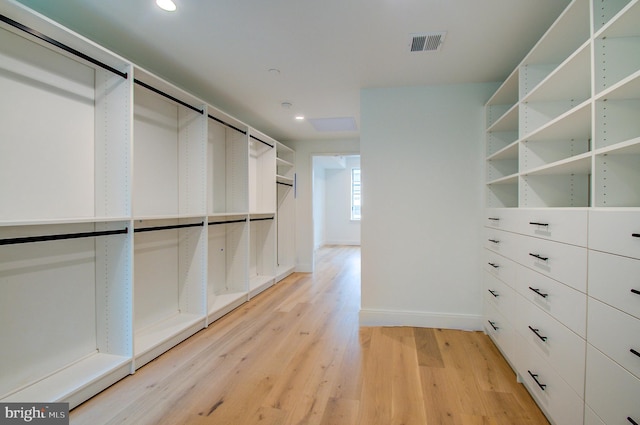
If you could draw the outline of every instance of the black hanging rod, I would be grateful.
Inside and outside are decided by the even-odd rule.
[[[24,237],[0,240],[0,245],[7,245],[28,243],[58,240],[84,238],[100,236],[104,236],[128,233],[128,228],[124,228],[124,229],[105,231],[86,232],[69,234],[48,235],[38,236]]]
[[[134,83],[135,83],[151,91],[171,100],[179,104],[199,113],[204,115],[204,111],[193,106],[179,99],[160,90],[154,87],[139,80],[134,78]]]
[[[252,135],[250,135],[250,138],[252,138],[272,148],[275,146],[273,145],[268,143]]]
[[[128,76],[127,73],[118,70],[108,65],[81,52],[62,43],[31,28],[0,14],[0,20],[39,39],[89,62],[113,73],[127,80]]]
[[[293,184],[286,183],[282,182],[275,182],[278,184],[287,186],[292,187],[293,187]]]
[[[273,217],[268,217],[266,218],[251,218],[250,221],[257,221],[272,220],[275,218]]]
[[[154,227],[138,228],[134,229],[135,234],[136,233],[141,232],[145,232],[165,230],[185,228],[194,227],[199,227],[204,225],[204,221],[199,223],[184,224],[176,225],[160,226]]]
[[[246,131],[232,125],[209,114],[208,113],[208,117],[211,119],[224,125],[241,133],[246,135],[247,133]]]
[[[237,223],[246,223],[246,219],[241,219],[239,220],[220,221],[214,222],[209,222],[208,224],[209,226],[214,225],[228,224]]]

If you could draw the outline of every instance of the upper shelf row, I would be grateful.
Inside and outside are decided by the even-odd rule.
[[[27,14],[20,24],[0,14],[0,85],[3,95],[0,99],[0,113],[4,117],[0,132],[0,196],[4,200],[0,208],[0,225],[29,224],[77,221],[170,218],[243,213],[273,213],[276,208],[276,182],[293,185],[293,163],[287,160],[287,147],[156,76],[76,35],[72,37],[63,29]],[[283,155],[277,160],[276,146]]]

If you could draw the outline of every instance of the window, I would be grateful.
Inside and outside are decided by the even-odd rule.
[[[361,172],[360,168],[352,168],[351,173],[351,220],[361,220]]]

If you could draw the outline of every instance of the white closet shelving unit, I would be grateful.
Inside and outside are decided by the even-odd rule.
[[[604,425],[640,423],[640,407],[635,396],[640,390],[640,287],[637,282],[640,261],[640,0],[574,0],[487,103],[485,200],[487,209],[485,258],[485,328],[551,422],[558,425],[573,424]]]
[[[275,284],[276,270],[276,155],[275,140],[255,130],[250,130],[249,137],[249,217],[250,224],[249,247],[249,296],[254,296]]]
[[[136,369],[204,327],[205,323],[205,304],[204,282],[206,270],[205,243],[206,199],[205,195],[207,119],[203,102],[196,99],[143,70],[134,68],[134,158],[133,171],[134,265],[134,350]]]
[[[276,173],[277,195],[277,258],[276,281],[280,281],[295,270],[295,227],[294,229],[295,218],[295,152],[290,148],[279,142],[276,142]]]
[[[74,405],[126,375],[132,370],[132,251],[130,188],[130,117],[131,65],[80,37],[73,37],[57,26],[3,3],[0,8],[3,18],[0,24],[0,112],[4,118],[0,133],[0,302],[1,327],[0,399],[4,401],[67,400]],[[47,29],[47,34],[66,44],[67,50],[55,48],[46,37],[38,39],[13,25],[18,17],[24,25]],[[72,53],[79,50],[92,54],[93,62]]]
[[[188,93],[19,4],[9,0],[0,3],[0,107],[4,123],[0,128],[0,285],[0,400],[34,402],[66,401],[73,408],[209,324],[274,283],[276,276],[276,234],[278,217],[276,179],[291,179],[290,170],[276,178],[276,141],[216,109]],[[294,215],[283,211],[283,215],[292,232]],[[288,154],[292,168],[292,151],[279,144]]]
[[[208,110],[208,136],[207,165],[208,174],[207,183],[208,215],[208,277],[207,292],[208,322],[213,321],[245,302],[248,296],[248,256],[249,252],[248,193],[248,127],[210,106]]]

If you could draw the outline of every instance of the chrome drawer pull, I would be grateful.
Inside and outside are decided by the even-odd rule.
[[[495,322],[493,322],[489,320],[488,321],[488,322],[495,331],[496,331],[499,329],[496,325],[495,327]]]
[[[640,238],[640,233],[634,233],[633,232],[632,237]]]
[[[499,268],[499,265],[498,265],[494,263],[489,262],[488,264],[492,266],[494,268]]]
[[[536,258],[544,261],[548,261],[548,257],[543,257],[537,254],[529,253],[529,255]]]
[[[533,222],[529,222],[529,224],[539,226],[543,226],[547,227],[550,225],[547,223]]]
[[[635,294],[640,295],[640,291],[635,289],[631,289],[631,292]]]
[[[490,220],[495,221],[499,221],[500,219],[501,218],[489,217],[487,218]]]
[[[544,391],[546,387],[546,384],[542,384],[537,380],[538,376],[537,374],[533,374],[532,372],[528,370],[529,375],[533,378],[537,385]],[[637,425],[636,423],[635,425]]]
[[[639,357],[640,357],[640,352],[638,352],[638,351],[634,349],[630,349],[630,352]]]
[[[548,294],[540,292],[540,290],[536,288],[530,287],[529,285],[529,289],[534,292],[538,295],[544,298],[545,298],[549,295]]]
[[[638,423],[630,417],[627,417],[627,419],[630,423],[634,425],[638,425]]]
[[[539,334],[539,329],[532,328],[531,326],[528,326],[531,331],[539,338],[546,343],[547,337],[543,336]]]
[[[495,244],[499,244],[500,242],[499,240],[491,239],[489,239],[489,241]]]
[[[492,293],[490,294],[497,298],[500,295],[494,291],[489,289],[488,292]]]

